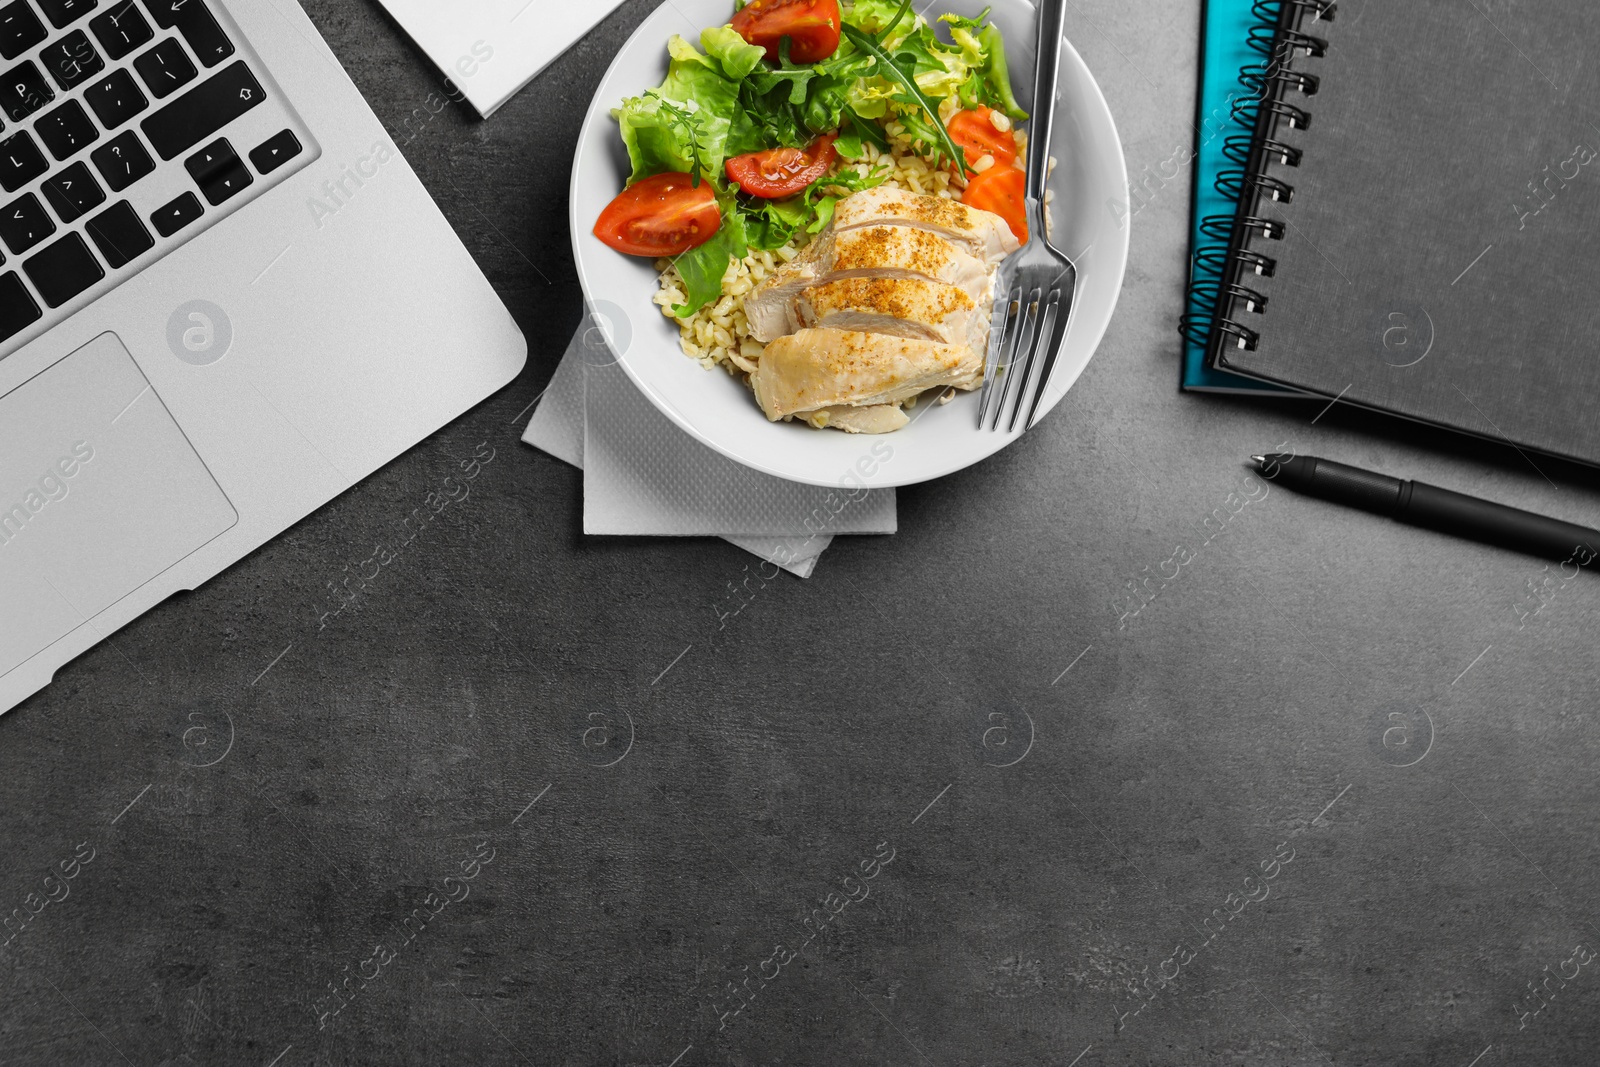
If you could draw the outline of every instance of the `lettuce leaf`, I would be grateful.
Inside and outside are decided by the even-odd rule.
[[[695,167],[690,139],[677,119],[662,108],[660,100],[651,93],[640,97],[628,98],[614,113],[633,168],[628,180],[630,185],[644,178],[669,171],[692,173]]]
[[[614,112],[632,165],[629,183],[666,171],[694,173],[719,184],[736,124],[741,126],[740,144],[748,141],[748,122],[741,122],[740,91],[743,81],[760,67],[764,50],[747,44],[729,25],[705,30],[700,36],[705,53],[677,34],[668,40],[669,71],[662,85],[637,97],[629,98]]]
[[[701,33],[701,44],[709,57],[717,62],[726,78],[737,83],[757,69],[764,55],[764,49],[747,43],[730,24],[705,30]]]
[[[675,315],[683,319],[721,298],[723,279],[732,261],[744,258],[748,253],[744,220],[729,196],[722,204],[722,223],[711,240],[677,257],[673,261],[685,283],[686,303],[672,309]]]

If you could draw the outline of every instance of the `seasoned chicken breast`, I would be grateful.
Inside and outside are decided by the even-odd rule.
[[[945,198],[916,194],[886,185],[851,195],[837,205],[831,226],[838,233],[875,225],[892,224],[925,229],[960,245],[992,268],[1021,247],[1008,224],[998,215]]]
[[[962,289],[976,302],[985,302],[992,286],[993,272],[985,263],[954,243],[927,229],[900,225],[872,225],[823,235],[819,240],[828,242],[825,254],[832,256],[831,271],[846,276],[861,274],[888,277],[922,277]]]
[[[832,224],[792,261],[773,273],[745,297],[744,310],[753,335],[766,346],[749,381],[769,420],[799,417],[811,425],[861,433],[888,433],[908,424],[900,405],[930,389],[975,389],[982,381],[994,277],[998,264],[1019,245],[1001,217],[942,198],[881,187],[851,195],[836,206]]]
[[[970,346],[862,332],[809,327],[769,343],[751,380],[757,400],[770,421],[836,406],[863,408],[899,404],[929,389],[947,385],[969,390],[977,387],[983,372],[983,357]]]
[[[743,307],[755,338],[765,343],[801,327],[797,299],[807,288],[855,278],[922,278],[961,289],[976,305],[987,308],[992,300],[993,271],[965,249],[931,231],[911,226],[888,225],[864,227],[840,233],[828,231],[817,237],[800,255],[764,280],[746,299]]]
[[[988,317],[965,291],[952,286],[920,278],[848,277],[803,289],[796,302],[798,324],[803,327],[821,327],[931,340],[954,345],[968,345],[981,351],[987,347]]]

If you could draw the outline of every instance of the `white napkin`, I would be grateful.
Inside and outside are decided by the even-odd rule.
[[[622,0],[586,0],[580,3],[557,3],[543,0],[379,0],[481,116],[486,118],[622,3]]]
[[[808,577],[835,533],[890,534],[898,527],[893,489],[867,491],[847,499],[843,490],[803,485],[763,474],[727,458],[690,437],[652,406],[615,362],[604,342],[602,319],[590,313],[599,329],[580,328],[571,340],[522,440],[584,470],[585,533],[660,536],[716,535],[801,577]]]

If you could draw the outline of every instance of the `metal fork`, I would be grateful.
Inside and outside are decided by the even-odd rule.
[[[1050,243],[1045,226],[1045,204],[1052,130],[1065,20],[1065,0],[1038,0],[1038,38],[1034,104],[1027,156],[1026,207],[1030,241],[999,266],[979,416],[979,429],[1016,431],[1019,416],[1026,408],[1023,430],[1030,428],[1062,347],[1076,289],[1077,270],[1071,259]]]

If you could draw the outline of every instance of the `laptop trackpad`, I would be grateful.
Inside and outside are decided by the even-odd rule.
[[[235,524],[236,513],[118,338],[107,332],[0,399],[0,606],[0,676],[6,673]]]

